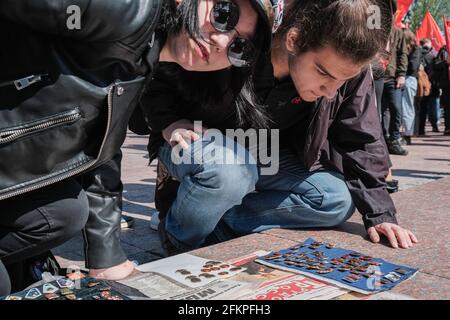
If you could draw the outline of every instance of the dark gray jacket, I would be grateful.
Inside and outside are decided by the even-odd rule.
[[[276,84],[272,74],[272,69],[269,64],[259,78],[263,81],[256,81],[259,95],[267,104],[276,127],[281,130],[282,144],[289,146],[310,171],[314,171],[324,168],[334,170],[343,174],[356,207],[363,216],[363,220],[366,228],[385,222],[397,223],[395,206],[387,190],[385,179],[388,173],[389,164],[387,148],[384,141],[376,105],[376,98],[373,79],[370,69],[366,69],[358,76],[346,82],[338,91],[334,99],[321,98],[317,101],[307,121],[307,128],[304,127],[304,109],[297,105],[298,95],[292,80],[288,78]]]

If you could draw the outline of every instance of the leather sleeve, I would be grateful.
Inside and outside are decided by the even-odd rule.
[[[152,24],[159,15],[161,0],[77,0],[1,0],[0,5],[0,19],[8,19],[18,24],[26,26],[34,30],[50,34],[92,41],[114,41],[123,40],[130,37],[133,41],[137,41],[141,33]],[[79,7],[80,17],[80,28],[73,28],[73,16],[78,11]],[[76,6],[75,12],[72,7]]]

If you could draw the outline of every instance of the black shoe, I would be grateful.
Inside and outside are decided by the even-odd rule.
[[[167,257],[183,253],[183,252],[176,247],[172,243],[169,239],[165,228],[165,219],[164,219],[162,220],[161,220],[158,226],[158,234],[165,256]]]
[[[450,130],[445,130],[443,135],[446,136],[450,136]]]
[[[392,140],[387,143],[389,153],[395,155],[402,155],[406,156],[408,153],[408,151],[404,149],[403,149],[398,140]]]
[[[404,136],[403,139],[405,141],[406,145],[412,145],[412,140],[411,136]]]
[[[395,193],[399,191],[398,182],[399,184],[398,180],[394,180],[394,179],[390,181],[386,181],[387,189],[388,192],[391,193]]]
[[[432,130],[432,132],[439,133],[440,131],[438,127],[434,127]]]

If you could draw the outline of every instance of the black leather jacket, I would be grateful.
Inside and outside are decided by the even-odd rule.
[[[151,73],[155,60],[145,58],[150,50],[152,36],[159,19],[163,0],[57,0],[1,0],[0,6],[0,126],[0,200],[33,190],[94,169],[112,158],[117,152],[125,139],[128,119],[140,96],[146,76]],[[80,28],[73,24],[77,7],[80,13]]]

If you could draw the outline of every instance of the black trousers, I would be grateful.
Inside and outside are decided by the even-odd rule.
[[[384,119],[382,107],[382,101],[385,82],[384,84],[384,79],[374,80],[375,87],[376,99],[377,103],[377,107],[380,119],[380,124],[382,121],[382,119]],[[392,162],[390,158],[389,154],[387,151],[388,156],[389,168],[393,167],[392,166]],[[387,117],[388,120],[391,117]],[[384,141],[384,145],[385,143],[387,141]],[[383,124],[381,124],[382,126],[383,128]],[[387,146],[385,146],[386,148],[387,150]]]
[[[384,79],[374,80],[375,87],[376,99],[377,103],[378,113],[380,118],[380,122],[383,117],[382,114],[382,100],[384,88]]]
[[[392,140],[396,140],[400,139],[400,131],[402,115],[402,107],[401,100],[402,90],[396,88],[396,82],[395,78],[385,82],[382,100],[382,115],[383,117],[382,122],[383,132],[385,137],[388,137]]]
[[[3,265],[10,265],[40,254],[64,243],[83,229],[88,218],[89,210],[87,197],[81,185],[73,179],[65,181],[31,192],[8,199],[0,201],[0,260],[2,264],[0,268],[0,290],[4,295],[9,289],[8,277]]]
[[[429,96],[422,97],[420,104],[419,123],[419,134],[425,134],[425,129],[427,117],[431,124],[433,128],[437,128],[437,123],[439,119],[437,119],[434,111],[436,103],[436,101],[439,96],[439,92],[433,87],[432,92]]]
[[[444,110],[445,124],[445,129],[446,131],[450,131],[450,85],[449,85],[442,88],[441,105],[442,105]]]

